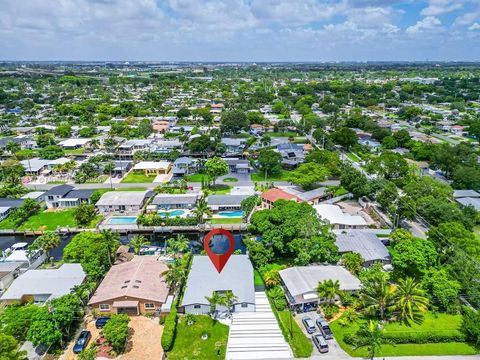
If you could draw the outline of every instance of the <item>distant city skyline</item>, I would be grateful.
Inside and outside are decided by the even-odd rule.
[[[265,62],[380,61],[480,61],[480,0],[233,0],[1,0],[0,31],[0,60],[14,60],[129,61],[211,61]]]

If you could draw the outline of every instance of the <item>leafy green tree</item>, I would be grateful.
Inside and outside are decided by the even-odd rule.
[[[457,248],[461,249],[477,258],[480,258],[480,239],[472,232],[466,229],[464,225],[458,222],[446,222],[430,228],[428,232],[428,239],[433,242],[439,251],[444,261],[447,260],[452,253]]]
[[[363,267],[364,260],[361,255],[357,253],[352,252],[350,253],[346,253],[342,255],[341,260],[342,263],[348,271],[355,275],[357,275]]]
[[[5,146],[5,150],[11,155],[15,154],[17,152],[21,149],[21,146],[15,141],[11,140],[7,142],[7,143]]]
[[[43,148],[50,145],[55,145],[56,143],[54,136],[55,135],[51,133],[47,133],[45,134],[41,134],[36,137],[36,142],[38,146],[38,147]]]
[[[220,293],[216,291],[214,291],[211,296],[205,296],[205,298],[208,302],[210,306],[210,313],[213,314],[215,313],[217,305],[221,304],[222,300],[222,297]]]
[[[245,239],[244,242],[247,248],[250,258],[257,268],[259,268],[266,265],[272,261],[274,257],[274,253],[271,247],[267,247],[261,242],[256,240],[250,239]]]
[[[20,347],[16,339],[12,336],[6,334],[0,333],[0,360],[28,360],[26,351],[20,351],[19,348]]]
[[[427,312],[429,303],[428,299],[425,295],[420,283],[413,278],[408,277],[405,279],[400,279],[396,288],[395,294],[396,300],[396,308],[400,315],[399,314],[401,320],[408,324],[412,322],[419,324],[423,321],[424,315]]]
[[[65,152],[64,151],[60,146],[56,145],[49,145],[45,147],[44,147],[39,150],[39,154],[41,158],[51,160],[57,159],[63,156],[64,156]]]
[[[334,280],[329,279],[322,282],[319,282],[317,287],[316,290],[318,294],[319,298],[323,299],[328,303],[332,303],[334,302],[336,297],[342,295],[343,293],[340,288],[340,284],[338,280],[332,281]]]
[[[205,196],[203,196],[198,200],[196,208],[193,210],[193,214],[194,214],[199,224],[203,224],[205,221],[205,216],[211,216],[211,211],[209,207]]]
[[[16,186],[20,185],[21,181],[21,177],[23,176],[25,172],[24,168],[18,160],[12,159],[8,159],[0,164],[0,175],[4,182],[8,186]]]
[[[465,308],[463,317],[462,326],[462,331],[465,335],[468,342],[473,344],[478,347],[480,344],[480,312],[469,308]]]
[[[358,139],[358,137],[354,130],[351,129],[346,127],[341,127],[331,134],[332,141],[339,145],[343,146],[347,150],[348,150],[357,143]]]
[[[300,165],[299,164],[298,168],[290,172],[287,177],[287,180],[291,182],[301,186],[304,190],[311,190],[315,188],[316,184],[320,182],[325,180],[330,174],[327,168],[323,166],[316,163],[304,163]]]
[[[380,156],[376,157],[369,161],[367,168],[369,171],[383,177],[388,180],[392,180],[403,179],[408,174],[409,170],[408,164],[402,155],[392,152],[383,152]]]
[[[248,126],[248,122],[246,114],[240,110],[235,110],[231,111],[223,111],[221,119],[221,131],[229,133],[237,133],[242,130],[246,130]]]
[[[372,192],[372,188],[369,181],[365,175],[351,166],[343,166],[342,169],[340,179],[341,185],[348,191],[353,194],[356,198],[363,196],[368,195]]]
[[[27,332],[34,318],[41,308],[35,304],[31,303],[23,305],[13,304],[5,307],[0,314],[1,333],[12,336],[19,341],[25,341]]]
[[[213,180],[213,184],[215,184],[216,179],[221,176],[224,175],[228,174],[229,169],[227,164],[226,161],[218,157],[214,157],[209,159],[205,162],[205,167],[207,175]]]
[[[382,143],[383,148],[388,149],[394,149],[398,147],[398,143],[394,137],[392,136],[387,136],[383,138]]]
[[[434,245],[428,240],[411,237],[395,244],[391,250],[392,258],[392,262],[395,274],[399,277],[409,277],[420,278],[426,270],[434,266],[435,266],[438,255]]]
[[[72,129],[70,125],[67,123],[58,124],[55,130],[55,135],[58,137],[62,138],[66,138],[70,137],[72,133]]]
[[[441,311],[445,311],[451,313],[455,313],[460,309],[458,297],[461,286],[459,282],[451,277],[445,269],[441,268],[442,269],[431,269],[426,272],[422,280],[422,286],[426,291],[427,297],[429,298],[430,304],[436,307]]]
[[[146,138],[152,134],[153,132],[153,127],[150,120],[148,119],[142,119],[138,125],[138,131],[141,136],[145,138]]]
[[[30,250],[34,250],[39,249],[46,253],[48,255],[52,249],[57,247],[60,245],[61,241],[61,237],[57,233],[52,231],[49,231],[37,237],[34,241],[28,248]]]
[[[105,325],[102,330],[105,337],[117,353],[121,353],[125,348],[129,334],[129,329],[128,325],[130,320],[129,316],[125,314],[114,314]]]
[[[191,115],[190,109],[183,107],[177,111],[177,116],[179,119],[183,119]]]
[[[314,150],[309,152],[305,158],[305,162],[313,162],[321,165],[326,167],[332,175],[341,175],[343,172],[341,168],[341,162],[340,158],[337,153],[331,151],[325,150]]]
[[[396,141],[399,147],[405,147],[407,143],[411,140],[411,137],[408,131],[404,129],[401,129],[393,134],[393,137]]]
[[[131,240],[130,242],[130,246],[133,247],[135,255],[136,254],[137,256],[139,254],[142,247],[151,243],[142,235],[134,235]]]
[[[86,202],[82,202],[81,204],[74,209],[74,216],[76,223],[80,226],[86,226],[88,225],[95,219],[96,215],[96,210],[94,205]]]
[[[266,178],[269,175],[277,175],[281,173],[282,156],[278,153],[270,149],[264,149],[259,152],[258,160],[260,171],[264,173]]]

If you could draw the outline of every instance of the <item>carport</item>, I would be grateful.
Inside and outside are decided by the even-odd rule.
[[[116,310],[117,314],[140,315],[139,314],[139,302],[137,301],[114,301],[113,306]]]

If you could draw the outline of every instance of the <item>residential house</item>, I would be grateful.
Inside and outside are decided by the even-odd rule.
[[[168,266],[164,262],[157,260],[156,256],[145,255],[143,256],[136,256],[130,261],[112,266],[102,281],[89,301],[88,305],[93,310],[102,315],[119,314],[137,315],[142,314],[150,314],[160,309],[162,305],[166,300],[170,290],[164,280],[163,273],[168,270]]]
[[[118,147],[117,156],[122,159],[129,158],[133,158],[133,154],[138,151],[145,150],[150,148],[152,144],[152,139],[131,139],[124,142]]]
[[[229,167],[229,172],[232,173],[245,174],[249,174],[251,170],[250,162],[248,160],[244,160],[236,158],[227,158],[223,159],[225,160]]]
[[[1,301],[8,303],[19,302],[23,303],[28,302],[33,302],[37,304],[41,304],[63,296],[69,294],[74,287],[82,284],[86,276],[81,264],[70,263],[66,263],[61,265],[58,269],[52,269],[30,270],[17,277],[10,286],[0,298]]]
[[[417,161],[409,159],[406,159],[407,163],[411,165],[415,171],[419,176],[428,176],[429,174],[429,166],[428,162],[422,161]]]
[[[473,190],[455,190],[454,193],[454,198],[457,203],[461,206],[464,207],[468,206],[472,206],[477,212],[480,211],[480,193],[477,192]]]
[[[289,142],[287,143],[282,143],[277,145],[277,152],[279,152],[282,157],[282,165],[287,168],[293,168],[304,162],[305,158],[305,154],[304,152],[303,145],[291,143]]]
[[[7,289],[16,278],[20,275],[22,263],[20,262],[0,262],[0,296]]]
[[[32,191],[28,193],[27,193],[20,198],[23,199],[32,199],[36,201],[38,203],[45,201],[45,191]]]
[[[181,150],[183,146],[183,144],[180,140],[176,139],[173,139],[169,140],[160,140],[156,141],[154,145],[153,144],[152,152],[161,153],[161,154],[168,153],[169,153],[175,150]]]
[[[331,225],[333,229],[360,229],[369,227],[366,221],[361,215],[352,215],[343,212],[341,208],[337,205],[327,204],[319,204],[313,206],[317,213],[320,218],[327,222]]]
[[[270,209],[272,207],[274,202],[280,199],[293,201],[300,202],[306,202],[312,205],[318,204],[322,201],[327,200],[331,195],[326,191],[327,189],[323,187],[318,188],[310,191],[300,191],[292,187],[284,187],[280,188],[272,188],[266,191],[261,195],[262,201],[262,208],[266,209]]]
[[[1,252],[0,262],[11,263],[20,263],[21,271],[25,271],[29,269],[35,269],[41,265],[47,258],[46,254],[41,250],[28,250],[29,243],[25,242],[20,242],[14,244],[7,249]]]
[[[168,175],[172,168],[172,164],[167,161],[141,161],[133,166],[133,171],[138,172],[143,172],[145,176],[158,175],[162,175],[160,174]]]
[[[460,136],[462,136],[464,132],[464,126],[460,125],[452,125],[450,131],[454,134]]]
[[[149,197],[151,193],[150,191],[111,191],[103,194],[96,204],[96,206],[100,213],[119,212],[139,212],[142,208]]]
[[[157,194],[151,202],[150,206],[155,207],[156,210],[183,209],[191,209],[195,208],[199,195],[197,194]]]
[[[355,253],[360,254],[363,260],[363,266],[368,267],[375,263],[390,264],[391,258],[388,250],[375,233],[356,230],[350,230],[341,233],[336,236],[336,243],[340,254],[349,253]]]
[[[280,200],[280,199],[285,200],[299,202],[301,201],[299,197],[279,188],[272,188],[262,193],[261,197],[262,201],[261,206],[264,209],[268,209],[272,208],[275,201]]]
[[[73,186],[67,185],[66,184],[62,185],[56,186],[45,192],[44,197],[45,198],[47,207],[52,209],[63,208],[71,208],[79,206],[82,203],[91,203],[91,196],[95,190],[93,189],[74,189]]]
[[[173,168],[173,175],[172,179],[174,180],[178,180],[183,178],[184,176],[193,174],[197,171],[198,165],[197,167],[198,162],[196,159],[189,157],[179,157],[174,161]]]
[[[241,202],[246,198],[250,196],[247,195],[210,195],[207,199],[208,207],[213,211],[235,210],[240,210],[241,206]]]
[[[87,138],[71,138],[59,142],[59,146],[66,150],[74,150],[83,148],[87,147],[91,139]]]
[[[357,291],[361,288],[361,281],[358,279],[342,266],[332,265],[313,265],[311,266],[302,266],[292,267],[279,271],[280,278],[285,291],[287,301],[290,308],[300,312],[306,312],[315,308],[327,299],[320,298],[317,291],[318,284],[327,280],[338,281],[340,286],[340,290],[349,293],[353,293]]]
[[[226,149],[225,153],[228,154],[242,154],[246,144],[247,139],[245,138],[221,138],[221,143],[225,145]]]
[[[11,212],[15,209],[19,208],[23,203],[26,199],[16,199],[4,198],[0,198],[0,221],[8,217]]]
[[[194,256],[186,284],[185,291],[181,305],[185,310],[185,314],[208,314],[210,311],[210,305],[206,298],[211,296],[215,292],[220,294],[230,291],[237,297],[231,310],[234,312],[255,312],[255,294],[253,268],[251,263],[247,255],[232,255],[220,273],[217,270],[211,261],[208,256]],[[223,305],[216,305],[216,310],[220,312],[227,310]]]

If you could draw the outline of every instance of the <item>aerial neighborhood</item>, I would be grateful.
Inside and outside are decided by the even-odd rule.
[[[224,360],[319,358],[340,359],[409,356],[476,358],[480,353],[480,69],[476,64],[393,64],[169,63],[104,62],[45,64],[5,62],[0,65],[0,359],[121,359]],[[228,258],[220,272],[208,251]]]

